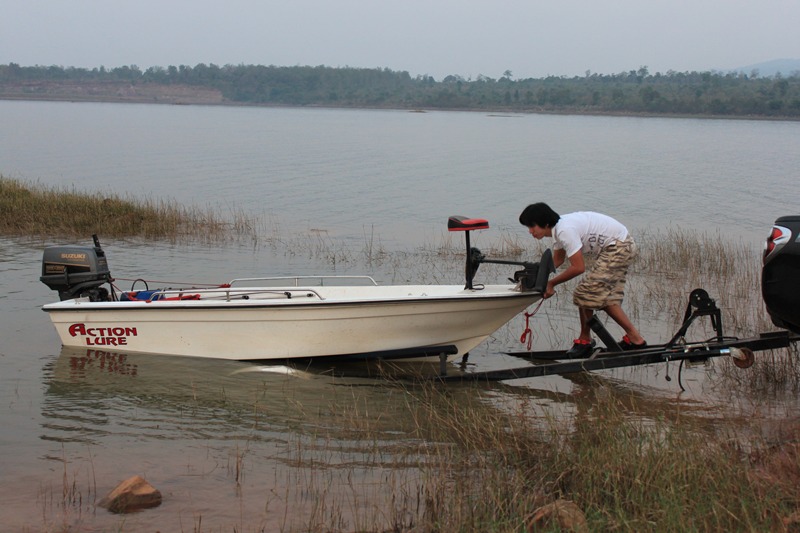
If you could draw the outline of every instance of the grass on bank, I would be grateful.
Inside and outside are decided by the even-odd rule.
[[[487,408],[478,395],[460,395],[457,401],[448,393],[432,388],[421,393],[429,408],[417,413],[419,426],[426,434],[426,441],[457,443],[434,448],[439,461],[426,469],[424,495],[426,512],[417,525],[424,531],[525,531],[535,508],[560,499],[572,501],[585,513],[589,531],[774,531],[797,526],[796,514],[800,505],[800,447],[794,442],[779,446],[741,441],[710,424],[701,425],[690,416],[653,419],[638,412],[634,401],[614,393],[603,395],[603,385],[592,387],[597,394],[583,400],[571,420],[536,419],[520,401],[519,413],[505,413]],[[543,530],[556,531],[558,527],[551,525]]]
[[[236,222],[231,223],[222,219],[211,209],[186,208],[173,201],[147,199],[127,199],[114,194],[80,192],[74,189],[47,187],[28,183],[0,175],[0,234],[5,235],[80,237],[96,234],[111,238],[139,237],[143,238],[176,240],[182,238],[222,239],[230,233],[241,229]]]

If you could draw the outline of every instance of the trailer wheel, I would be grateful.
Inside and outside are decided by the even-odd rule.
[[[755,359],[753,350],[744,346],[743,348],[733,348],[731,351],[731,355],[734,365],[743,369],[750,368],[754,363]]]

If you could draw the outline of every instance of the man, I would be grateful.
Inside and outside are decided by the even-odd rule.
[[[593,266],[575,288],[572,301],[579,308],[580,334],[567,354],[576,357],[586,357],[591,354],[595,346],[588,323],[596,310],[603,310],[625,331],[625,335],[619,343],[621,348],[628,350],[644,348],[647,344],[621,307],[627,270],[635,255],[635,245],[626,227],[612,217],[594,212],[577,212],[561,216],[544,203],[539,202],[526,207],[519,217],[520,223],[528,227],[530,234],[538,240],[548,236],[554,239],[553,250],[554,263],[557,269],[567,258],[570,266],[550,279],[543,298],[550,298],[555,292],[554,287],[586,272],[585,256],[596,256]]]

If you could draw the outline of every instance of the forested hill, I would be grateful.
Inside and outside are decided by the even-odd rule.
[[[210,65],[155,67],[142,70],[135,66],[88,69],[52,66],[23,66],[12,63],[0,66],[0,99],[60,99],[65,100],[306,106],[417,109],[452,109],[523,112],[602,113],[749,117],[800,118],[800,73],[784,76],[762,77],[740,73],[698,72],[672,72],[651,74],[646,67],[612,75],[590,74],[579,77],[550,77],[535,79],[514,79],[509,71],[498,80],[479,75],[477,79],[449,76],[440,81],[428,76],[410,76],[408,72],[373,69],[296,66],[292,67],[245,65]]]

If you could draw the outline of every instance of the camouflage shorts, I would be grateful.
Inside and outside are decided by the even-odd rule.
[[[579,307],[595,310],[603,309],[609,305],[621,304],[623,300],[624,287],[628,268],[635,256],[635,244],[632,238],[628,237],[625,241],[616,243],[603,249],[597,257],[594,263],[574,290],[573,297],[573,303]]]

